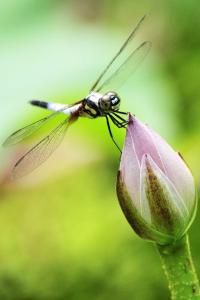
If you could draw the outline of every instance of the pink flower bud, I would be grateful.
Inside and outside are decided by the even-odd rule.
[[[129,123],[127,129],[126,137],[121,160],[117,183],[117,192],[119,201],[122,209],[128,221],[138,235],[145,239],[153,240],[160,244],[167,244],[181,238],[188,229],[192,222],[196,211],[196,201],[194,180],[190,171],[185,163],[178,153],[173,150],[161,137],[150,128],[131,115],[129,113]]]

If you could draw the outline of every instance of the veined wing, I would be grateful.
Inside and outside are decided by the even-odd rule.
[[[117,63],[117,62],[124,52],[128,45],[130,45],[134,38],[137,32],[141,26],[144,21],[146,17],[146,15],[144,15],[139,21],[124,43],[119,50],[106,67],[100,75],[96,81],[93,85],[91,89],[91,91],[98,91],[101,89],[99,88],[103,86],[102,80],[105,75],[106,77],[106,75],[113,65]]]
[[[29,136],[35,132],[47,122],[55,117],[61,112],[71,106],[67,105],[65,107],[60,110],[53,113],[48,116],[41,119],[18,130],[13,133],[7,138],[3,144],[3,146],[9,146],[14,145],[22,141]]]
[[[31,149],[20,158],[15,165],[13,169],[12,174],[14,179],[24,176],[29,173],[35,169],[40,165],[47,160],[47,159],[56,149],[60,144],[65,134],[67,129],[72,122],[76,120],[77,119],[75,119],[70,118],[63,121],[44,138]]]
[[[151,42],[147,41],[146,41],[139,45],[140,46],[134,50],[115,72],[107,79],[105,81],[97,90],[97,92],[102,91],[116,90],[118,88],[123,85],[123,84],[134,72],[143,60],[149,51],[151,47]]]

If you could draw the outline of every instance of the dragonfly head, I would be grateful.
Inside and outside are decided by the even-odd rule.
[[[116,92],[108,92],[102,96],[99,100],[99,106],[103,112],[104,111],[107,112],[113,110],[118,110],[120,106],[120,99]]]

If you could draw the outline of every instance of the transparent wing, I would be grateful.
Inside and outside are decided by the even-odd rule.
[[[123,64],[107,79],[105,81],[97,90],[97,92],[102,91],[107,92],[105,91],[114,90],[114,91],[118,88],[123,85],[123,84],[134,72],[143,60],[149,51],[151,47],[151,42],[145,41],[147,42],[144,42],[130,54]]]
[[[69,105],[66,105],[65,107],[58,111],[33,123],[26,126],[18,130],[13,133],[7,138],[3,144],[3,146],[9,146],[14,145],[22,141],[29,136],[35,132],[48,121],[56,116],[61,112],[69,107]]]
[[[117,62],[124,52],[128,45],[130,45],[137,32],[141,26],[144,21],[146,17],[146,15],[144,15],[139,21],[124,43],[119,50],[106,67],[100,75],[96,81],[93,85],[91,89],[91,91],[97,91],[101,89],[99,87],[103,85],[102,82],[103,77],[104,77],[115,63],[117,63]]]
[[[68,127],[71,123],[70,120],[72,119],[67,119],[63,121],[62,121],[55,129],[51,131],[49,135],[48,135],[44,138],[30,150],[18,160],[13,169],[12,174],[14,179],[21,177],[29,173],[35,169],[45,161],[46,161],[49,156],[53,153],[60,144],[63,139],[64,136]]]

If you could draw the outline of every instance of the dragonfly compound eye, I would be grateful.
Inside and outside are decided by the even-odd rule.
[[[120,99],[116,93],[113,93],[110,95],[111,107],[114,111],[115,110],[119,109],[120,103]]]
[[[116,93],[112,92],[109,92],[107,93],[101,98],[99,102],[100,108],[104,111],[116,110],[119,109],[120,101],[120,99]]]

